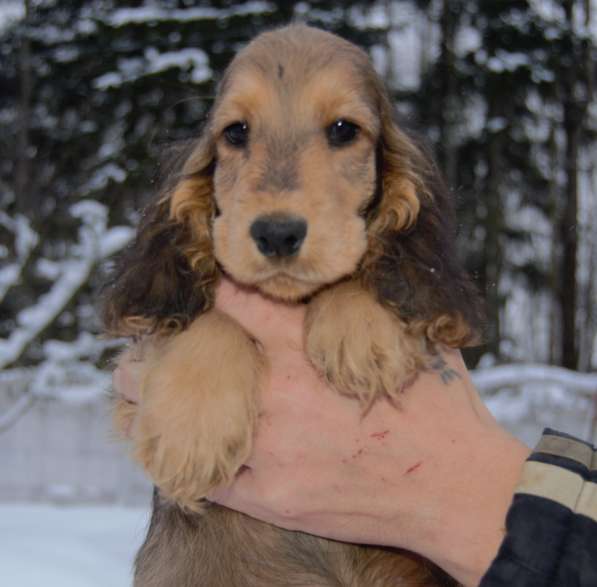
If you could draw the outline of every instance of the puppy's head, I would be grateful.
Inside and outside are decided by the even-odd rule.
[[[154,266],[143,279],[151,284],[140,295],[136,314],[129,302],[129,314],[158,317],[173,313],[171,299],[179,300],[179,316],[190,308],[196,313],[210,304],[211,290],[220,267],[238,282],[255,287],[275,298],[296,301],[351,275],[379,294],[380,300],[424,323],[461,312],[446,305],[447,280],[463,282],[459,270],[450,259],[449,203],[437,185],[435,169],[429,160],[395,122],[391,102],[366,53],[335,35],[299,24],[261,34],[236,56],[224,75],[214,107],[203,132],[171,190],[159,202],[154,222],[141,229],[137,241],[142,244],[162,233],[163,222],[174,232],[169,252],[161,252],[169,278],[158,278],[166,272]],[[131,263],[142,267],[143,254]],[[148,312],[148,301],[156,298],[160,298]]]
[[[378,190],[385,192],[380,205],[392,207],[394,228],[411,224],[417,215],[418,199],[408,175],[379,183],[380,145],[388,101],[365,53],[353,45],[329,33],[303,26],[294,26],[261,35],[236,57],[226,72],[199,152],[210,149],[214,160],[212,196],[216,210],[212,228],[214,252],[218,262],[236,281],[253,286],[274,297],[297,300],[356,271],[368,248],[368,209]],[[170,202],[173,217],[195,196],[183,183]],[[205,157],[194,156],[205,164]],[[189,169],[191,175],[201,170]]]

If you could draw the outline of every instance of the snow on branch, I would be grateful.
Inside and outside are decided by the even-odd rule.
[[[7,265],[0,269],[0,302],[3,300],[8,290],[19,282],[23,269],[28,261],[31,253],[37,244],[39,239],[37,233],[32,229],[28,220],[25,216],[18,214],[13,218],[9,217],[6,213],[0,211],[0,225],[4,227],[14,234],[15,241],[16,257],[15,262]]]
[[[73,248],[73,257],[59,263],[59,276],[49,292],[40,297],[35,305],[21,311],[17,317],[17,327],[7,339],[0,339],[0,369],[7,367],[19,359],[31,343],[49,326],[53,323],[88,280],[97,264],[125,246],[133,235],[133,229],[126,227],[107,228],[107,208],[96,201],[87,200],[78,203],[71,207],[72,215],[81,219],[82,224],[79,230],[79,240]]]
[[[117,87],[125,83],[133,82],[142,77],[155,74],[169,69],[176,68],[185,70],[190,69],[191,73],[190,78],[192,82],[198,84],[208,80],[212,77],[212,72],[208,64],[209,60],[205,52],[197,48],[185,48],[174,51],[160,53],[154,48],[148,48],[145,52],[144,56],[118,60],[118,70],[106,73],[94,80],[94,86],[98,89],[103,90],[113,87]]]
[[[130,24],[139,24],[149,22],[189,22],[201,20],[210,20],[230,18],[235,16],[256,15],[271,12],[275,9],[272,3],[261,1],[249,1],[227,8],[198,7],[172,10],[155,6],[147,6],[135,8],[121,8],[111,13],[106,22],[115,27],[119,27]]]

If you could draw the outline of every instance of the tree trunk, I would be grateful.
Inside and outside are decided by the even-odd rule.
[[[558,176],[560,172],[560,152],[556,138],[556,128],[560,128],[558,122],[552,121],[548,145],[548,149],[551,172],[549,182],[549,201],[548,208],[550,212],[550,224],[553,230],[554,236],[551,243],[549,273],[550,310],[549,315],[549,339],[548,360],[550,364],[561,364],[560,327],[561,322],[559,314],[559,245],[556,231],[559,227],[559,202],[561,191],[558,181]]]
[[[587,47],[582,45],[574,32],[573,12],[575,0],[565,0],[564,5],[567,24],[567,47],[568,55],[563,64],[562,87],[563,111],[563,124],[566,141],[564,170],[565,174],[565,183],[564,206],[560,220],[559,233],[562,249],[560,269],[559,303],[562,322],[561,334],[562,366],[575,370],[578,366],[579,352],[579,338],[577,330],[577,306],[578,302],[577,279],[578,248],[578,165],[580,141],[588,103],[586,94],[589,88],[582,86],[587,74],[585,62]]]
[[[440,43],[441,51],[439,59],[440,83],[441,90],[439,98],[440,104],[438,121],[439,131],[439,144],[437,149],[440,166],[444,173],[449,187],[454,188],[457,181],[457,152],[456,147],[453,143],[454,130],[453,129],[456,116],[457,101],[456,90],[454,42],[458,24],[458,19],[461,12],[461,1],[443,0],[440,22],[441,38]]]
[[[575,369],[578,363],[578,353],[576,327],[577,297],[577,264],[578,232],[577,225],[578,191],[577,169],[579,132],[578,122],[574,112],[574,105],[566,100],[564,104],[564,127],[566,139],[565,169],[566,179],[565,205],[560,222],[559,232],[562,248],[560,278],[560,294],[559,299],[562,321],[561,337],[562,353],[562,365],[568,368]]]
[[[503,179],[503,130],[492,131],[488,139],[487,148],[487,174],[484,188],[485,214],[485,234],[483,267],[481,278],[485,293],[487,307],[488,329],[487,348],[499,360],[501,355],[500,350],[501,335],[500,320],[500,313],[503,303],[500,293],[500,285],[503,261],[501,237],[504,222],[503,215],[503,204],[501,199],[500,184]],[[488,110],[489,120],[504,115],[497,97],[491,94],[488,98]]]
[[[31,101],[32,79],[31,66],[30,43],[27,30],[30,13],[30,0],[24,0],[25,13],[21,33],[21,41],[19,51],[19,73],[20,93],[18,109],[19,123],[17,137],[15,171],[15,183],[16,207],[18,211],[30,218],[33,210],[30,204],[30,186],[31,170],[29,150],[30,142],[29,134],[31,118]]]

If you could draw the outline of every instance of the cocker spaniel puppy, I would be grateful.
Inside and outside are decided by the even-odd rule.
[[[436,359],[438,346],[462,347],[475,339],[478,316],[476,293],[455,258],[450,201],[432,162],[396,122],[389,97],[365,53],[347,41],[317,29],[295,25],[260,35],[237,55],[225,73],[205,129],[167,191],[147,210],[134,243],[121,259],[106,302],[105,319],[109,332],[150,341],[143,357],[141,398],[131,432],[136,457],[160,489],[148,538],[137,561],[137,586],[352,585],[444,585],[436,572],[408,555],[380,549],[340,544],[274,528],[215,506],[197,515],[205,495],[217,485],[229,482],[249,456],[257,415],[259,385],[265,362],[257,344],[235,321],[214,308],[214,288],[222,273],[273,298],[308,304],[304,335],[306,355],[319,372],[341,393],[358,399],[365,409],[379,397],[399,398],[402,386]],[[116,409],[121,421],[129,420],[131,407],[121,403]]]

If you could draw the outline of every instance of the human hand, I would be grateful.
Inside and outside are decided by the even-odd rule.
[[[527,449],[503,431],[495,422],[478,397],[458,353],[443,351],[430,371],[422,374],[403,394],[398,406],[379,400],[364,417],[357,402],[348,399],[328,387],[306,361],[302,348],[304,308],[275,302],[224,281],[217,291],[216,306],[233,317],[258,339],[270,363],[268,378],[263,384],[260,421],[252,457],[232,485],[218,489],[210,499],[276,525],[351,542],[379,544],[407,548],[428,557],[466,585],[476,585],[495,554],[503,536],[504,520]]]

